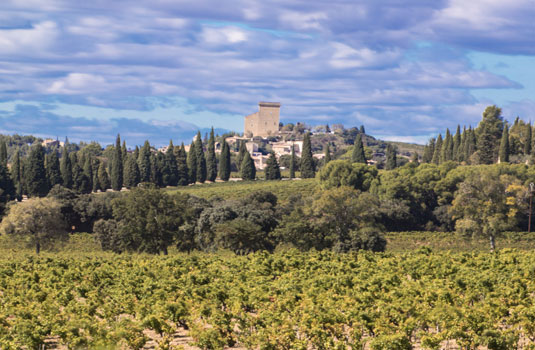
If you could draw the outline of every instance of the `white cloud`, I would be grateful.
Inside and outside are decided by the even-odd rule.
[[[224,44],[228,43],[233,44],[242,42],[247,40],[247,33],[243,30],[237,27],[228,26],[226,27],[204,27],[202,32],[202,36],[204,40],[208,43],[213,44]]]
[[[62,79],[54,81],[51,85],[46,91],[47,93],[64,94],[77,94],[89,92],[97,90],[98,91],[106,88],[106,80],[101,76],[94,75],[90,74],[80,73],[70,73],[68,76]]]
[[[8,29],[0,30],[0,52],[2,55],[9,54],[19,54],[23,56],[36,54],[35,50],[40,52],[51,46],[55,41],[59,33],[56,23],[52,21],[45,21],[35,24],[31,29]]]
[[[322,29],[322,22],[328,18],[327,14],[323,12],[316,12],[308,13],[293,11],[284,11],[280,16],[280,21],[285,24],[292,28],[300,30]]]

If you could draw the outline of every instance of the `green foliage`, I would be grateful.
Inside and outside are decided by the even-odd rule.
[[[294,179],[295,178],[296,164],[295,148],[292,146],[290,162],[289,170],[290,170],[289,178],[292,179]]]
[[[362,139],[362,135],[360,132],[355,139],[351,157],[351,161],[354,163],[362,163],[366,164],[367,162],[364,150]]]
[[[395,147],[390,144],[388,144],[386,152],[386,160],[385,169],[387,170],[391,170],[397,167],[397,151]]]
[[[310,140],[310,134],[305,132],[302,152],[300,168],[301,172],[301,178],[311,178],[315,177],[315,165],[312,153],[311,145]]]
[[[509,136],[508,127],[509,126],[505,125],[503,131],[500,143],[499,154],[499,162],[509,162]]]
[[[117,135],[116,142],[113,154],[111,161],[111,176],[110,174],[111,182],[111,188],[116,191],[122,190],[123,182],[123,164],[120,139],[120,135]]]
[[[151,148],[150,144],[148,140],[146,140],[143,146],[140,150],[138,162],[139,168],[140,178],[140,182],[151,182]]]
[[[31,197],[45,197],[49,190],[47,181],[45,165],[45,154],[44,149],[39,143],[32,146],[29,155],[25,162],[24,169],[24,183],[27,194]]]
[[[228,181],[230,177],[231,169],[230,149],[229,146],[226,141],[222,141],[222,149],[220,154],[219,169],[219,175],[220,179],[224,181]]]
[[[278,163],[274,152],[271,152],[266,164],[266,166],[264,169],[265,175],[265,179],[268,180],[279,180],[281,179],[281,175],[279,165]]]
[[[336,160],[329,163],[318,172],[318,178],[322,188],[326,189],[343,186],[349,186],[362,191],[368,191],[372,183],[378,176],[378,170],[374,167],[370,167],[364,164],[358,163],[352,163],[348,161],[340,160]]]
[[[133,155],[127,155],[124,171],[124,186],[130,189],[136,187],[140,183],[141,177],[137,162]]]
[[[105,191],[110,188],[111,185],[108,173],[107,172],[105,164],[101,162],[98,169],[98,178],[99,188],[101,191]]]
[[[177,186],[179,181],[178,167],[177,160],[177,153],[173,144],[171,140],[170,142],[164,158],[164,163],[162,167],[162,181],[165,186]]]
[[[199,130],[197,136],[195,140],[196,164],[196,181],[202,183],[206,182],[207,176],[207,168],[206,161],[204,153],[202,140],[201,135]]]
[[[251,156],[247,150],[243,158],[240,168],[240,174],[242,179],[247,181],[248,180],[255,180],[256,176],[256,169],[254,161],[251,157]]]
[[[46,171],[48,184],[50,189],[56,185],[62,184],[62,179],[60,170],[60,166],[58,154],[56,150],[54,150],[46,157]]]
[[[210,137],[208,141],[206,158],[207,176],[208,181],[214,182],[217,176],[218,171],[217,170],[217,160],[215,150],[215,141],[214,130],[212,126],[210,133]]]
[[[483,113],[483,117],[478,126],[476,131],[477,135],[477,145],[479,160],[479,164],[491,164],[495,162],[498,156],[499,141],[502,136],[504,125],[503,119],[501,115],[502,110],[494,105],[486,108]]]
[[[73,184],[72,165],[69,154],[67,150],[67,148],[63,148],[63,153],[61,158],[60,167],[62,178],[62,183],[64,187],[68,188],[72,188]]]
[[[190,182],[188,166],[188,160],[187,162],[188,156],[186,152],[183,142],[178,150],[176,155],[177,161],[177,184],[180,186],[187,186]]]

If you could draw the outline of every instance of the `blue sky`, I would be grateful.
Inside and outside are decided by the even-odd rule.
[[[236,0],[229,2],[213,1],[150,0],[79,1],[65,0],[3,0],[0,6],[0,133],[15,133],[111,143],[119,131],[131,147],[148,139],[156,145],[189,140],[196,130],[212,127],[242,132],[243,116],[256,111],[258,101],[280,101],[282,122],[301,121],[311,125],[341,123],[347,127],[365,125],[367,132],[385,139],[424,143],[429,137],[457,125],[476,125],[486,105],[496,104],[502,108],[506,119],[520,118],[535,121],[535,4],[533,0],[366,1]]]

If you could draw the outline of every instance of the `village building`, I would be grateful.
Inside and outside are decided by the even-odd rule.
[[[269,136],[273,136],[279,134],[280,107],[280,103],[276,102],[259,102],[259,111],[245,117],[244,128],[244,136],[251,137],[259,136],[265,138]]]
[[[300,156],[303,146],[303,141],[282,141],[278,142],[272,142],[271,145],[273,152],[275,153],[277,157],[279,157],[283,155],[290,155],[293,147],[296,155]]]
[[[41,143],[43,147],[62,147],[64,146],[64,142],[60,142],[59,140],[50,139],[46,139]]]

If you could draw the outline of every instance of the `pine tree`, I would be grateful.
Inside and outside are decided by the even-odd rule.
[[[525,134],[526,134],[524,142],[524,154],[526,155],[530,155],[531,153],[532,135],[532,131],[531,120],[526,126],[526,130]]]
[[[197,135],[197,137],[195,141],[195,147],[197,164],[196,179],[198,182],[203,183],[206,181],[207,175],[206,161],[204,153],[202,140],[201,137],[200,130]]]
[[[507,123],[504,127],[500,144],[499,153],[499,162],[509,162],[509,136]]]
[[[177,165],[177,185],[181,186],[185,186],[189,184],[190,182],[188,175],[187,155],[184,144],[182,143],[180,148],[178,149],[176,153]]]
[[[439,134],[436,141],[433,154],[432,161],[433,163],[438,165],[440,162],[442,151],[443,145],[443,141],[442,136],[443,135]]]
[[[60,167],[62,179],[63,186],[67,188],[72,189],[73,184],[72,171],[72,164],[70,160],[70,156],[68,152],[67,148],[64,147],[62,154],[61,162]]]
[[[362,139],[362,134],[358,133],[356,138],[354,142],[353,150],[351,159],[353,163],[362,163],[366,164],[367,163],[363,146]]]
[[[134,158],[136,161],[140,159],[139,158],[140,150],[138,146],[136,145],[134,152]],[[139,168],[139,165],[138,166]]]
[[[475,132],[470,126],[468,130],[467,131],[466,141],[465,150],[465,160],[466,162],[470,162],[470,160],[471,156],[475,153],[476,149],[476,137]]]
[[[24,182],[27,194],[31,197],[45,197],[49,190],[47,181],[45,165],[45,152],[43,146],[38,143],[32,146],[28,157],[26,160],[24,168]]]
[[[325,147],[324,166],[325,165],[331,161],[331,157],[329,143],[327,143]]]
[[[140,180],[140,173],[137,161],[134,157],[134,155],[128,155],[127,158],[126,165],[124,171],[124,186],[128,188],[135,188],[139,184]]]
[[[164,155],[160,152],[159,152],[155,155],[151,155],[150,159],[151,173],[149,181],[156,185],[158,187],[162,187],[163,185],[161,168],[162,168],[165,160],[164,159]]]
[[[458,125],[456,131],[455,135],[453,136],[452,157],[451,161],[452,160],[458,161],[459,159],[459,155],[460,151],[461,140],[460,125]]]
[[[212,126],[207,146],[206,162],[207,172],[207,180],[212,182],[216,180],[217,174],[217,161],[215,151],[215,141],[214,130]]]
[[[463,131],[461,135],[461,140],[458,151],[457,157],[457,161],[461,162],[465,161],[465,153],[466,143],[467,137],[466,126],[463,126]]]
[[[315,178],[315,165],[312,153],[310,137],[310,133],[306,132],[304,136],[303,147],[302,153],[300,171],[301,169],[301,178]]]
[[[195,142],[193,141],[190,146],[189,153],[188,151],[187,158],[187,162],[188,172],[189,182],[191,183],[195,183],[197,178],[197,153],[195,149]]]
[[[121,148],[121,152],[123,164],[123,169],[124,169],[126,162],[127,158],[127,154],[128,154],[125,140],[123,140]]]
[[[225,140],[223,140],[221,154],[220,152],[219,171],[219,175],[220,179],[224,181],[228,181],[230,177],[231,169],[231,165],[230,150],[229,146]]]
[[[146,140],[143,146],[140,151],[138,162],[139,169],[140,175],[140,182],[151,182],[151,148],[148,140]]]
[[[255,180],[256,176],[256,170],[254,162],[249,153],[250,152],[246,152],[242,161],[241,168],[240,166],[242,180]]]
[[[7,170],[8,161],[7,146],[5,142],[1,140],[0,145],[0,164],[2,164]]]
[[[238,155],[236,161],[238,163],[236,163],[238,171],[239,173],[241,170],[241,165],[246,152],[248,152],[246,146],[245,142],[242,140],[240,143]]]
[[[435,147],[435,139],[433,138],[431,138],[428,143],[424,148],[424,154],[423,152],[422,162],[425,163],[431,163],[432,161],[434,151]]]
[[[101,162],[98,169],[98,177],[99,189],[104,192],[111,187],[110,179],[106,169],[105,163]]]
[[[294,179],[295,177],[296,163],[295,148],[293,144],[292,143],[291,154],[290,162],[290,166],[289,173],[290,171],[289,177],[290,179]]]
[[[53,150],[47,158],[46,165],[47,180],[48,182],[49,188],[51,188],[58,184],[62,184],[63,180],[62,179],[59,160],[57,151]]]
[[[391,170],[397,167],[397,159],[396,150],[394,146],[390,144],[388,144],[386,154],[386,162],[385,169],[387,170]]]
[[[483,117],[477,128],[477,150],[480,164],[492,164],[497,159],[498,153],[498,141],[502,136],[504,124],[503,119],[501,116],[501,109],[495,106],[488,106],[483,113]]]
[[[100,160],[99,162],[98,158],[95,158],[92,165],[93,167],[93,174],[92,183],[93,185],[92,190],[93,192],[97,192],[100,188],[101,187],[99,181],[98,175],[98,171],[100,164]]]
[[[112,189],[119,192],[122,188],[123,182],[122,184],[123,178],[123,162],[122,157],[121,144],[120,135],[117,135],[115,147],[114,151],[114,155],[111,161],[112,162],[111,167],[111,185]]]
[[[446,129],[446,134],[442,148],[441,156],[440,159],[440,163],[442,163],[451,160],[450,148],[451,150],[453,146],[452,143],[453,141],[449,129]]]
[[[270,155],[267,160],[266,164],[266,168],[264,169],[265,173],[265,179],[268,180],[280,180],[281,178],[280,168],[274,152],[271,152]]]

